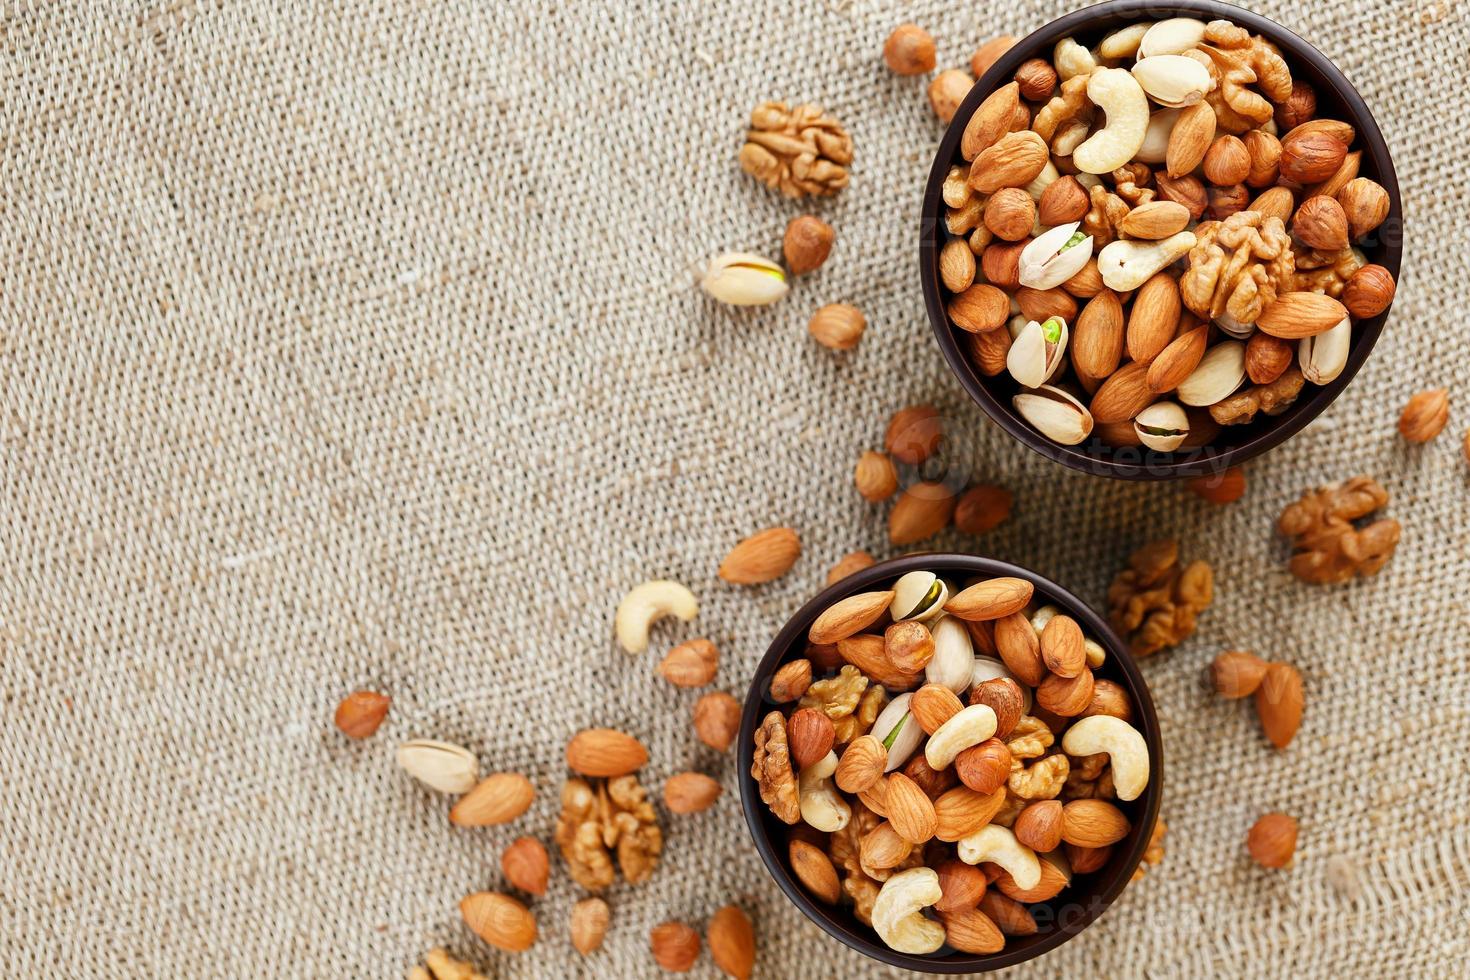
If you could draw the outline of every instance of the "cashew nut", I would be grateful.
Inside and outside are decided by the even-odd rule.
[[[1180,109],[1167,108],[1156,111],[1151,114],[1144,141],[1135,157],[1142,163],[1157,164],[1166,162],[1168,141],[1180,114]]]
[[[668,615],[673,615],[686,622],[693,619],[698,613],[698,601],[689,589],[677,582],[666,580],[654,580],[640,584],[628,592],[619,604],[615,616],[615,631],[619,643],[629,653],[641,653],[648,648],[650,628],[654,621]]]
[[[829,751],[823,758],[801,770],[798,780],[799,807],[802,819],[809,825],[820,831],[833,832],[844,829],[851,817],[851,807],[833,786],[830,778],[837,768],[837,757],[835,751]]]
[[[936,771],[943,770],[952,764],[956,755],[963,750],[984,741],[994,735],[997,728],[997,719],[993,709],[986,704],[973,704],[962,709],[946,721],[930,736],[925,748],[925,758],[930,768]]]
[[[1098,714],[1078,719],[1065,732],[1062,742],[1063,751],[1074,758],[1106,752],[1109,756],[1117,799],[1128,801],[1136,799],[1143,791],[1149,781],[1150,763],[1147,746],[1141,734],[1128,723],[1114,716]]]
[[[1139,59],[1161,55],[1180,55],[1194,48],[1203,40],[1206,29],[1205,23],[1195,18],[1172,18],[1153,23],[1139,41],[1137,52]]]
[[[1214,79],[1202,63],[1180,55],[1157,55],[1139,60],[1132,68],[1132,74],[1146,93],[1158,103],[1173,108],[1181,108],[1198,103],[1214,86]]]
[[[997,864],[1010,874],[1017,887],[1023,890],[1033,888],[1040,882],[1041,872],[1038,858],[1034,851],[1017,840],[1010,829],[994,824],[989,824],[980,830],[960,840],[957,849],[960,860],[972,865],[988,862]]]
[[[958,694],[970,685],[973,656],[973,644],[963,623],[954,617],[944,616],[931,627],[935,651],[925,670],[926,681],[943,685]]]
[[[1107,60],[1122,60],[1134,56],[1144,35],[1151,29],[1152,23],[1145,22],[1118,30],[1106,36],[1098,46],[1097,55]]]
[[[888,753],[884,772],[890,772],[902,766],[918,747],[924,736],[924,731],[908,710],[913,693],[905,693],[892,700],[878,716],[869,733],[883,743]]]
[[[1058,42],[1054,49],[1053,62],[1060,81],[1064,82],[1075,76],[1092,74],[1098,67],[1096,60],[1089,50],[1070,36]]]
[[[1098,268],[1105,285],[1116,292],[1127,292],[1138,288],[1153,275],[1187,253],[1196,243],[1196,236],[1190,231],[1181,231],[1167,238],[1156,241],[1116,240],[1103,247],[1098,255]]]
[[[1129,71],[1119,68],[1097,69],[1090,77],[1087,88],[1087,97],[1106,114],[1105,125],[1074,150],[1071,160],[1080,171],[1096,174],[1110,173],[1132,160],[1144,142],[1149,122],[1148,100],[1141,86]]]
[[[913,954],[927,954],[935,951],[945,944],[946,930],[942,924],[924,917],[920,910],[937,902],[943,895],[936,870],[926,867],[916,867],[895,874],[885,882],[872,906],[871,921],[874,929],[888,946],[896,951]]]

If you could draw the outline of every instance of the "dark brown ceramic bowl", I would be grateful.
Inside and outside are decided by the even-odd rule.
[[[1111,31],[1144,21],[1189,15],[1207,21],[1224,17],[1278,45],[1297,79],[1311,83],[1317,94],[1317,117],[1343,120],[1357,128],[1355,148],[1363,150],[1360,175],[1376,180],[1390,195],[1390,211],[1382,226],[1360,245],[1370,262],[1384,266],[1398,278],[1402,248],[1402,216],[1399,191],[1388,147],[1365,102],[1333,63],[1303,39],[1258,14],[1214,0],[1111,0],[1064,16],[1021,40],[993,65],[967,95],[941,142],[924,194],[920,252],[921,276],[929,317],[943,354],[967,392],[993,420],[1022,444],[1050,459],[1087,473],[1130,479],[1162,480],[1215,474],[1278,446],[1322,412],[1345,388],[1370,354],[1389,312],[1358,322],[1346,367],[1336,380],[1325,386],[1308,385],[1294,405],[1277,417],[1258,416],[1250,425],[1223,427],[1208,444],[1164,453],[1140,447],[1110,447],[1096,433],[1079,446],[1062,446],[1043,437],[1014,411],[1010,402],[1019,387],[1006,373],[989,379],[978,372],[961,343],[963,332],[949,320],[937,268],[938,254],[946,239],[942,184],[950,166],[964,163],[959,150],[964,127],[984,98],[1012,78],[1021,62],[1034,57],[1049,57],[1056,42],[1071,35],[1090,47]]]
[[[751,835],[765,865],[784,893],[805,915],[838,941],[879,961],[913,971],[956,974],[997,970],[1037,957],[1071,939],[1099,916],[1127,885],[1146,848],[1160,808],[1163,761],[1157,718],[1149,690],[1131,656],[1104,620],[1070,592],[1032,572],[1004,562],[967,555],[938,553],[907,556],[873,565],[824,590],[793,616],[777,635],[757,669],[745,700],[738,742],[738,768],[742,806]],[[1097,674],[1125,687],[1134,705],[1134,724],[1146,740],[1152,761],[1148,786],[1137,800],[1120,804],[1133,824],[1129,836],[1115,845],[1109,864],[1096,872],[1080,876],[1052,901],[1031,906],[1041,929],[1030,937],[1010,937],[1003,951],[988,955],[967,954],[948,947],[926,957],[902,953],[887,947],[875,932],[854,917],[849,906],[829,906],[813,898],[792,874],[787,855],[789,827],[777,819],[760,799],[757,782],[751,776],[754,732],[766,715],[779,707],[769,697],[770,678],[781,664],[804,656],[809,627],[824,610],[843,597],[885,587],[907,571],[932,570],[957,584],[974,577],[1014,576],[1034,583],[1036,604],[1055,604],[1107,650],[1107,659]]]

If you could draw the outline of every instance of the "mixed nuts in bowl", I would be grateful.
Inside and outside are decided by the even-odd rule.
[[[1077,934],[1106,908],[1128,883],[1151,840],[1162,794],[1161,747],[1152,700],[1132,658],[1100,617],[1058,585],[1006,562],[955,554],[913,555],[873,565],[837,582],[802,608],[782,629],[759,666],[746,699],[739,738],[742,805],[758,851],[784,893],[831,936],[880,961],[913,970],[951,974],[1002,968],[1042,954]]]
[[[1057,20],[1019,42],[996,61],[964,100],[941,144],[926,190],[920,260],[926,301],[941,350],[972,397],[1007,431],[1046,456],[1090,473],[1155,479],[1213,474],[1277,445],[1311,420],[1346,386],[1375,343],[1393,298],[1401,253],[1398,189],[1386,144],[1362,100],[1332,63],[1296,35],[1248,11],[1210,0],[1166,3],[1107,2]]]

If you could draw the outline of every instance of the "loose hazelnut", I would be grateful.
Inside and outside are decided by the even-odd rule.
[[[829,224],[813,215],[801,215],[788,222],[783,239],[783,252],[788,269],[794,276],[813,271],[822,265],[829,256],[835,237],[835,232]]]
[[[1242,498],[1246,489],[1246,482],[1243,471],[1239,466],[1231,467],[1220,473],[1193,478],[1185,483],[1190,491],[1208,502],[1221,505],[1231,503]]]
[[[540,841],[530,837],[520,837],[508,846],[501,856],[501,867],[506,880],[514,887],[534,895],[545,895],[549,876],[549,858],[545,848]]]
[[[349,738],[360,739],[369,737],[375,733],[385,718],[392,700],[387,696],[373,691],[359,690],[350,694],[339,703],[334,716],[334,723]]]
[[[895,413],[891,419],[885,435],[885,447],[891,457],[899,462],[911,465],[919,465],[929,458],[938,447],[943,438],[943,426],[937,410],[929,405],[920,404],[906,407]]]
[[[1223,220],[1233,214],[1244,209],[1248,205],[1249,193],[1242,183],[1228,186],[1211,186],[1208,191],[1208,217],[1213,220]]]
[[[1005,784],[1010,772],[1012,755],[1008,747],[997,738],[990,738],[979,744],[962,750],[954,759],[953,767],[960,781],[973,791],[984,794],[993,793]]]
[[[933,69],[936,62],[936,48],[934,40],[926,31],[911,22],[898,26],[884,43],[883,56],[889,68],[896,73],[905,76],[923,74]]]
[[[702,696],[696,703],[693,710],[693,725],[700,740],[712,748],[722,751],[728,750],[738,731],[741,705],[733,696],[724,692],[715,692]]]
[[[1024,189],[1013,187],[999,189],[985,205],[984,222],[998,238],[1008,241],[1016,241],[1027,237],[1036,221],[1036,204]]]
[[[1299,826],[1293,817],[1274,811],[1261,816],[1250,829],[1247,838],[1247,847],[1252,858],[1263,867],[1275,869],[1284,867],[1291,862],[1296,845]]]
[[[1282,143],[1282,152],[1279,164],[1281,177],[1299,184],[1310,184],[1327,180],[1337,172],[1347,154],[1347,145],[1323,131],[1306,131],[1290,135]]]
[[[1047,60],[1040,58],[1034,58],[1025,62],[1018,68],[1014,78],[1018,84],[1021,98],[1037,103],[1050,97],[1058,81],[1057,73]]]
[[[1239,184],[1245,181],[1251,170],[1251,156],[1242,140],[1236,136],[1228,134],[1217,137],[1208,150],[1203,161],[1203,173],[1208,181],[1219,186],[1225,186]]]
[[[1278,137],[1259,129],[1247,132],[1241,140],[1250,158],[1250,166],[1244,181],[1252,188],[1261,189],[1270,187],[1277,181],[1279,174],[1279,161],[1281,154],[1281,145]]]
[[[1348,246],[1348,227],[1347,218],[1342,207],[1335,199],[1320,194],[1306,199],[1298,209],[1293,219],[1291,231],[1296,238],[1311,248],[1327,251],[1338,251]]]
[[[1208,203],[1208,199],[1204,185],[1199,179],[1191,175],[1171,177],[1161,171],[1155,175],[1155,182],[1159,195],[1162,199],[1176,202],[1186,207],[1189,211],[1192,219],[1198,221],[1204,214]]]
[[[1257,330],[1246,343],[1245,362],[1247,375],[1254,384],[1265,385],[1276,381],[1287,369],[1296,355],[1296,344]]]
[[[1067,175],[1054,181],[1043,191],[1038,204],[1038,217],[1042,226],[1051,227],[1081,220],[1091,208],[1088,192],[1074,176]]]
[[[1007,35],[1002,35],[991,39],[984,43],[972,56],[970,62],[971,73],[977,79],[981,78],[989,68],[1013,46],[1017,43],[1017,38]]]
[[[941,122],[947,124],[952,120],[956,112],[973,85],[973,78],[962,69],[948,69],[939,73],[930,83],[928,89],[928,97],[931,107]]]
[[[1294,81],[1289,95],[1286,100],[1276,106],[1274,117],[1278,129],[1282,132],[1287,132],[1302,123],[1312,119],[1316,111],[1316,95],[1311,85],[1303,81]]]
[[[1405,406],[1398,424],[1399,431],[1405,440],[1417,444],[1429,442],[1440,433],[1447,423],[1449,402],[1447,389],[1434,389],[1415,394]]]
[[[857,346],[865,329],[866,323],[863,313],[851,304],[837,303],[821,307],[813,314],[808,327],[810,335],[820,344],[834,350],[849,350]]]
[[[1360,240],[1383,223],[1390,209],[1389,195],[1383,187],[1369,178],[1358,177],[1348,182],[1337,194],[1337,200],[1342,206],[1347,218],[1350,236],[1355,241]]]
[[[1083,717],[1095,715],[1108,715],[1132,724],[1133,714],[1131,700],[1125,688],[1117,682],[1100,678],[1095,681],[1092,699],[1082,713]]]
[[[859,493],[867,500],[876,503],[886,500],[896,492],[898,485],[898,476],[892,460],[885,454],[869,450],[860,456],[855,468],[854,479]]]
[[[1392,274],[1381,265],[1369,264],[1358,268],[1349,279],[1343,290],[1342,301],[1352,316],[1359,319],[1373,317],[1384,311],[1394,298],[1396,287]]]
[[[957,860],[948,860],[935,867],[943,896],[933,906],[936,911],[943,912],[974,908],[985,895],[988,882],[983,871],[976,867]]]

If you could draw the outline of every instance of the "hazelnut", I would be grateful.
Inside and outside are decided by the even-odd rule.
[[[991,707],[997,718],[995,737],[999,739],[1007,738],[1024,713],[1025,695],[1017,682],[1008,677],[990,679],[972,687],[968,695],[970,704],[984,704]]]
[[[885,631],[884,642],[884,653],[889,662],[900,671],[907,673],[917,673],[927,666],[935,651],[935,644],[931,633],[923,623],[909,620],[891,624]]]
[[[1294,853],[1298,832],[1298,825],[1294,818],[1278,812],[1273,812],[1261,816],[1250,829],[1247,838],[1247,847],[1252,858],[1260,865],[1267,868],[1281,868],[1290,863]]]
[[[1019,264],[1021,252],[1030,241],[1029,237],[1014,243],[996,243],[986,247],[981,256],[981,267],[986,281],[994,286],[1007,290],[1015,290],[1020,287],[1019,274]]]
[[[960,69],[948,69],[939,73],[930,83],[928,89],[928,97],[931,107],[941,122],[947,124],[952,120],[956,112],[973,85],[973,80],[969,74]]]
[[[975,908],[986,891],[988,882],[984,873],[981,869],[958,860],[948,860],[935,867],[943,896],[933,906],[936,911],[944,912]]]
[[[1170,177],[1160,170],[1155,176],[1156,188],[1161,199],[1176,202],[1184,206],[1189,210],[1191,219],[1197,221],[1204,215],[1208,202],[1207,196],[1203,183],[1195,176]]]
[[[1082,713],[1083,717],[1095,715],[1108,715],[1132,724],[1133,714],[1131,700],[1125,688],[1117,682],[1100,678],[1095,681],[1092,699]]]
[[[1383,187],[1369,178],[1357,177],[1348,182],[1337,194],[1337,200],[1342,206],[1347,218],[1350,237],[1355,241],[1360,240],[1383,223],[1390,209],[1389,195]]]
[[[1413,396],[1406,405],[1399,420],[1398,428],[1404,439],[1412,443],[1421,444],[1430,441],[1440,433],[1447,423],[1449,403],[1447,388],[1420,392]]]
[[[1246,343],[1245,358],[1246,372],[1253,384],[1264,385],[1274,382],[1287,370],[1296,354],[1296,345],[1292,342],[1256,330]]]
[[[929,458],[938,447],[943,437],[943,427],[937,410],[929,405],[920,404],[905,407],[893,415],[885,434],[885,447],[890,456],[899,462],[911,465],[919,465]]]
[[[1357,269],[1345,284],[1341,299],[1352,316],[1359,319],[1373,317],[1383,312],[1393,300],[1397,288],[1392,275],[1383,265],[1369,264]]]
[[[889,68],[897,74],[907,76],[927,73],[936,66],[936,48],[934,40],[926,31],[911,22],[899,26],[890,35],[883,46],[883,57]]]
[[[1250,165],[1245,180],[1247,185],[1256,189],[1268,188],[1277,182],[1279,174],[1279,161],[1281,154],[1281,145],[1277,137],[1262,130],[1251,130],[1242,137],[1242,142],[1250,158]]]
[[[1061,845],[1063,803],[1054,799],[1030,803],[1017,817],[1012,827],[1016,840],[1039,853],[1051,852]]]
[[[1314,117],[1316,110],[1316,95],[1311,85],[1302,81],[1294,81],[1289,95],[1286,100],[1276,106],[1274,117],[1278,129],[1284,133]]]
[[[941,251],[939,259],[939,269],[940,277],[946,289],[953,293],[961,293],[973,284],[976,270],[976,262],[975,255],[967,241],[963,239],[950,239]]]
[[[1325,132],[1311,130],[1288,135],[1282,142],[1282,152],[1279,164],[1281,177],[1298,184],[1310,184],[1327,180],[1337,172],[1347,154],[1347,145]]]
[[[1047,60],[1040,58],[1034,58],[1025,62],[1017,69],[1014,79],[1018,84],[1021,98],[1037,103],[1050,97],[1058,81],[1057,73]]]
[[[835,728],[830,718],[822,711],[811,708],[800,708],[791,715],[787,722],[787,737],[791,757],[799,769],[806,768],[825,757],[832,749],[835,738]]]
[[[1293,219],[1291,230],[1294,236],[1309,247],[1325,251],[1337,251],[1348,246],[1348,226],[1344,208],[1334,199],[1321,194],[1307,198],[1299,207]]]
[[[1049,227],[1081,220],[1090,209],[1090,199],[1087,191],[1073,175],[1062,177],[1048,185],[1041,195],[1038,206],[1038,217],[1043,226]]]
[[[726,692],[715,692],[702,696],[696,703],[693,710],[693,725],[700,740],[710,747],[720,751],[727,751],[738,732],[741,708],[740,702]]]
[[[990,738],[977,745],[964,749],[955,758],[953,764],[954,770],[961,782],[976,793],[991,794],[1004,785],[1010,774],[1012,756],[1008,747],[997,738]]]
[[[1036,221],[1036,206],[1029,194],[1024,189],[1013,187],[999,189],[985,205],[984,223],[998,238],[1008,241],[1017,241],[1028,235]]]
[[[671,921],[655,926],[650,932],[650,943],[654,958],[661,968],[672,972],[687,972],[692,968],[699,953],[701,942],[699,934],[685,923]]]
[[[1227,134],[1216,138],[1207,151],[1202,164],[1204,175],[1210,183],[1220,186],[1240,184],[1246,179],[1251,170],[1251,156],[1242,140],[1236,136]]]
[[[865,318],[861,311],[849,304],[837,303],[823,306],[814,313],[808,325],[809,334],[820,344],[834,350],[849,350],[858,345],[866,325]]]
[[[392,700],[387,696],[373,691],[359,690],[350,694],[339,703],[334,716],[334,723],[349,738],[360,739],[369,737],[375,733],[385,718]]]
[[[1186,485],[1189,490],[1208,502],[1221,505],[1231,503],[1241,498],[1245,494],[1246,483],[1243,471],[1237,465],[1218,474],[1198,477],[1186,481]]]
[[[989,68],[1017,43],[1017,38],[1007,35],[1002,35],[991,39],[980,46],[971,57],[970,68],[972,75],[977,79],[981,78]]]
[[[783,252],[788,269],[792,275],[800,275],[814,270],[821,266],[829,256],[835,237],[834,229],[822,219],[808,214],[793,218],[787,225],[783,240]]]
[[[1248,205],[1249,193],[1242,183],[1228,186],[1211,186],[1208,190],[1208,217],[1213,220],[1223,220],[1233,214],[1244,209]]]

